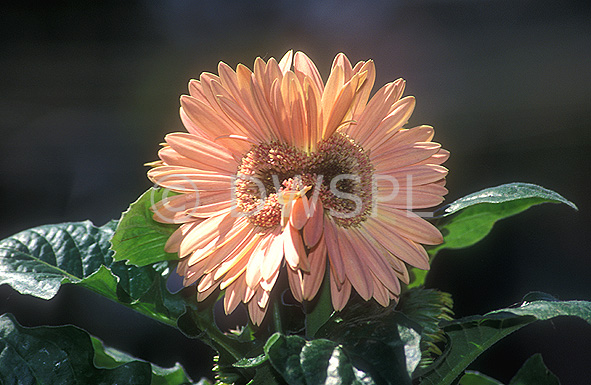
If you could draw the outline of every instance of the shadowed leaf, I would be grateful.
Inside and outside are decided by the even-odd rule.
[[[289,385],[319,385],[340,384],[363,385],[372,385],[376,383],[368,373],[355,365],[343,346],[332,341],[324,339],[316,339],[308,341],[299,336],[287,336],[277,333],[269,338],[264,348],[267,355],[273,367],[285,380]]]
[[[560,385],[558,378],[552,373],[548,369],[545,365],[540,354],[535,354],[527,360],[514,377],[510,381],[509,385]]]
[[[146,362],[131,360],[116,366],[108,368],[98,368],[93,364],[94,351],[90,336],[84,331],[73,326],[25,328],[21,326],[9,315],[2,315],[0,319],[0,382],[8,384],[106,384],[150,384],[152,375],[150,364]]]
[[[451,384],[468,366],[474,359],[496,342],[526,325],[538,320],[547,320],[559,316],[576,316],[591,324],[591,302],[583,301],[540,301],[524,302],[521,306],[502,309],[488,313],[482,316],[473,316],[442,323],[441,325],[449,340],[443,353],[433,364],[424,369],[419,369],[415,374],[421,385],[444,385]]]

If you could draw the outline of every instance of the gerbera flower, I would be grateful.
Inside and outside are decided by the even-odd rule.
[[[401,79],[385,85],[369,99],[375,78],[374,62],[370,60],[352,65],[344,54],[336,55],[328,80],[324,83],[315,65],[304,53],[290,51],[280,61],[256,59],[253,72],[242,64],[234,70],[223,62],[219,64],[218,75],[207,73],[189,83],[189,95],[182,95],[180,116],[188,133],[171,133],[148,174],[152,182],[181,194],[156,204],[154,218],[161,222],[181,224],[165,245],[167,252],[178,252],[180,260],[177,270],[186,286],[197,282],[198,300],[203,300],[218,287],[225,290],[224,309],[229,315],[240,302],[247,304],[251,321],[260,325],[268,306],[270,293],[283,267],[286,271],[291,291],[298,301],[313,300],[329,268],[332,304],[335,310],[341,310],[346,304],[353,288],[364,300],[374,299],[384,307],[399,297],[400,281],[408,283],[407,264],[428,270],[428,255],[421,244],[437,244],[443,241],[437,228],[409,210],[427,208],[440,204],[447,191],[444,186],[447,169],[441,165],[450,154],[432,141],[434,130],[429,125],[403,129],[415,106],[414,97],[401,98],[406,83]]]

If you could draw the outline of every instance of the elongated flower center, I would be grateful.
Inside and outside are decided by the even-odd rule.
[[[272,227],[280,224],[282,206],[286,201],[285,196],[295,191],[304,191],[308,199],[321,199],[323,206],[340,226],[349,227],[357,225],[365,220],[371,211],[373,167],[365,151],[348,136],[339,132],[319,143],[316,152],[309,154],[284,143],[275,142],[265,143],[254,146],[242,159],[235,184],[235,194],[237,210],[246,216],[255,226]]]

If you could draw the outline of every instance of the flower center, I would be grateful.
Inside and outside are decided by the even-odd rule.
[[[354,226],[364,221],[371,211],[373,167],[367,155],[362,148],[346,135],[338,132],[329,138],[319,143],[316,152],[308,154],[296,148],[283,143],[273,142],[256,145],[242,158],[235,183],[236,208],[255,225],[263,227],[271,227],[281,224],[282,208],[286,201],[285,196],[295,191],[303,191],[309,199],[321,199],[324,207],[333,218],[336,223],[344,227]]]

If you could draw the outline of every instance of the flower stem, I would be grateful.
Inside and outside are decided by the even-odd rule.
[[[281,312],[279,304],[279,302],[278,301],[273,304],[272,316],[274,329],[275,329],[275,332],[283,333],[283,327],[281,317]]]
[[[316,303],[310,312],[307,311],[309,303],[305,303],[306,314],[305,321],[305,332],[306,338],[313,338],[318,331],[328,320],[332,315],[334,311],[332,305],[330,291],[329,272],[329,268],[327,267],[322,285],[317,295]]]

